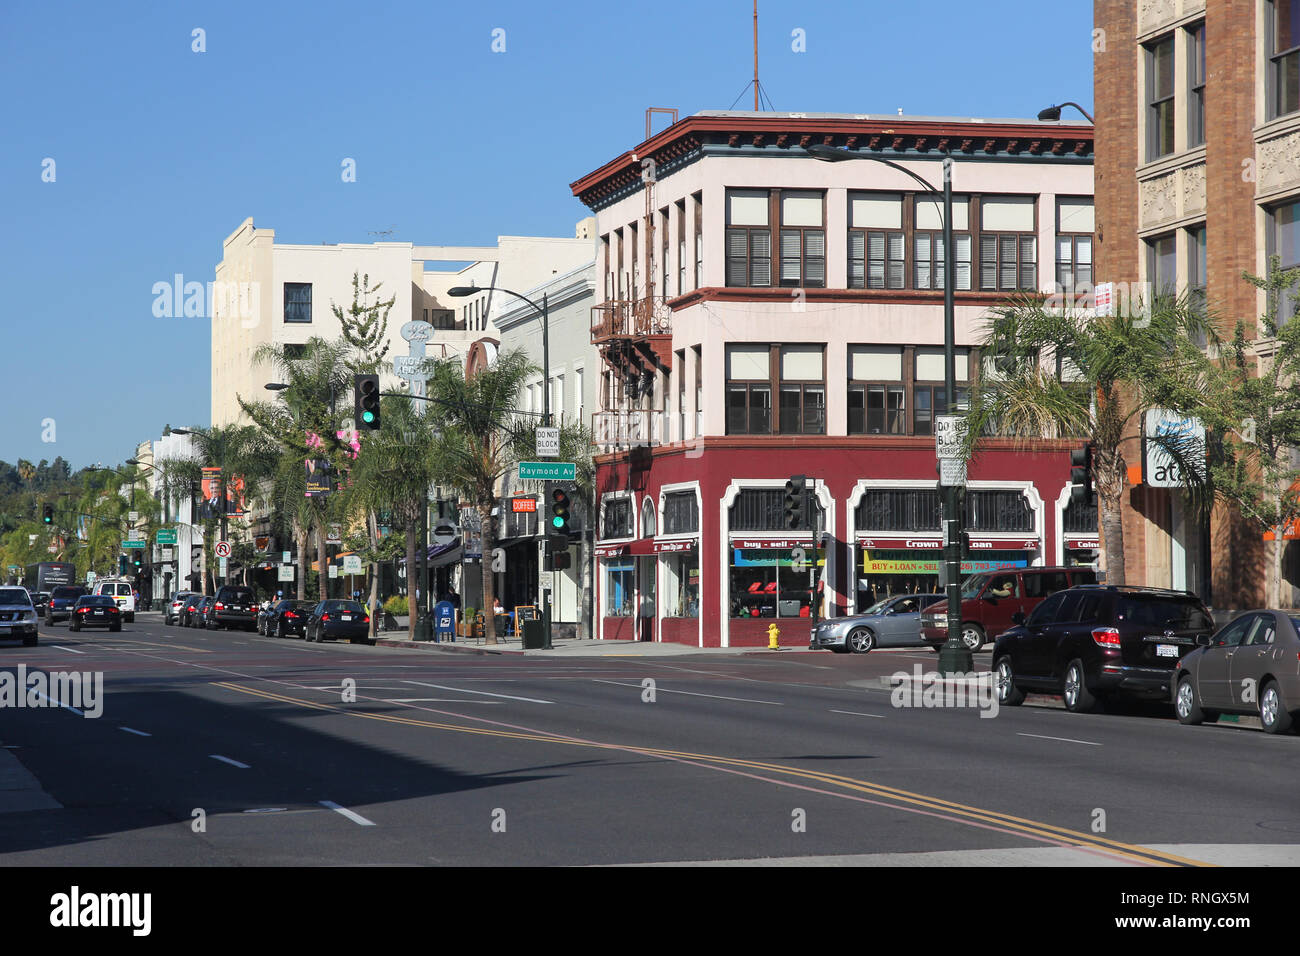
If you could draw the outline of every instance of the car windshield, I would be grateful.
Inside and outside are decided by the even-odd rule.
[[[861,613],[867,615],[881,614],[893,598],[888,596],[872,605]]]
[[[27,605],[31,602],[27,591],[21,588],[0,588],[0,605]]]
[[[972,599],[978,597],[982,591],[988,579],[988,575],[980,574],[969,577],[962,585],[961,596],[964,599]]]
[[[116,607],[115,603],[110,596],[102,595],[95,596],[86,596],[79,599],[76,606],[95,607]]]
[[[52,593],[52,598],[57,599],[64,599],[75,598],[80,596],[86,594],[86,590],[79,586],[64,586],[55,588]]]

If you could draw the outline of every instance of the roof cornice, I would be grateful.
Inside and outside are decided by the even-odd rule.
[[[1031,161],[1092,162],[1095,129],[1090,125],[1031,121],[888,117],[776,114],[693,115],[676,123],[571,184],[571,192],[590,208],[597,209],[641,182],[643,160],[653,160],[658,178],[704,155],[735,154],[770,156],[794,156],[810,145],[826,145],[896,159],[940,159],[947,151],[957,160],[968,158]]]

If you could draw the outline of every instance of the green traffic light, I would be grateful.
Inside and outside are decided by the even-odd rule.
[[[565,523],[564,517],[560,516],[554,516],[552,519],[552,523],[553,527],[558,528],[562,528]]]
[[[362,415],[362,420],[367,424],[373,423],[375,417],[373,411],[364,411]]]

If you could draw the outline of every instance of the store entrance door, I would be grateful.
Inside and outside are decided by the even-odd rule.
[[[657,560],[655,556],[651,555],[637,558],[639,603],[638,610],[638,624],[637,639],[643,641],[655,641],[656,602],[656,568]]]

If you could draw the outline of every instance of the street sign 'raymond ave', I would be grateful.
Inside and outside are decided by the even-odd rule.
[[[569,462],[519,462],[519,480],[543,480],[574,481],[576,476],[576,464]]]

